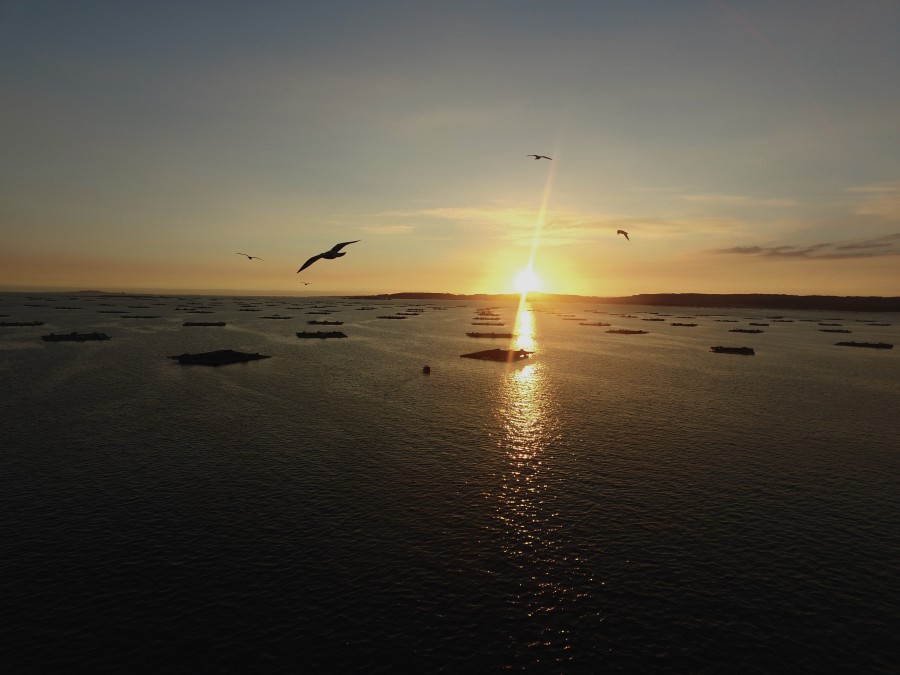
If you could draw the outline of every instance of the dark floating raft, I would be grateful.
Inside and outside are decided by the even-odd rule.
[[[69,341],[79,342],[107,340],[111,339],[109,335],[97,332],[87,333],[82,333],[73,332],[66,334],[57,334],[53,333],[42,336],[42,340],[54,342]]]
[[[882,349],[892,349],[894,344],[884,343],[870,343],[864,342],[842,341],[834,344],[838,346],[845,346],[869,348]]]
[[[226,322],[222,321],[214,322],[195,322],[187,321],[182,324],[184,326],[225,326]]]
[[[469,337],[478,338],[512,338],[516,336],[511,333],[482,332],[481,332],[468,332],[465,334]]]
[[[343,325],[344,322],[339,320],[310,320],[305,323],[312,325]]]
[[[0,327],[12,327],[35,326],[39,326],[44,325],[44,321],[33,321],[29,322],[0,322]]]
[[[737,328],[733,329],[730,329],[729,332],[746,333],[756,334],[765,332],[761,329],[750,329]]]
[[[752,347],[735,347],[715,346],[711,346],[709,352],[747,355],[754,355],[755,353]]]
[[[304,331],[302,332],[297,332],[296,335],[299,338],[318,338],[322,339],[331,338],[345,338],[349,337],[345,333],[338,331],[320,331],[310,332]]]
[[[607,329],[606,333],[619,334],[629,334],[627,335],[636,334],[647,334],[649,331],[640,330],[618,329],[608,330]]]
[[[194,354],[184,353],[180,355],[167,357],[185,365],[200,365],[215,366],[252,361],[257,360],[271,358],[270,356],[257,353],[247,353],[226,349]]]
[[[463,358],[468,358],[482,360],[488,360],[502,362],[514,362],[528,358],[533,352],[527,351],[523,349],[515,350],[493,349],[460,355]]]

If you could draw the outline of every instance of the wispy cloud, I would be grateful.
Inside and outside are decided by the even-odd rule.
[[[895,181],[855,187],[848,190],[854,197],[854,209],[857,214],[876,216],[891,219],[900,219],[900,181]]]
[[[707,194],[685,194],[681,196],[685,201],[696,202],[734,207],[766,207],[789,208],[798,206],[798,202],[793,200],[777,198],[761,198],[742,195],[706,193]]]
[[[808,259],[815,260],[883,257],[900,255],[900,232],[872,239],[846,242],[830,242],[807,245],[752,246],[727,248],[716,251],[716,253],[745,255],[781,259]]]
[[[623,229],[646,239],[664,239],[682,237],[686,235],[717,235],[744,231],[744,224],[738,220],[714,217],[685,219],[628,216],[561,209],[547,210],[542,219],[538,207],[513,207],[500,204],[484,207],[452,207],[389,211],[378,213],[378,217],[415,218],[418,223],[435,222],[450,222],[461,227],[480,230],[485,236],[522,245],[531,245],[536,228],[540,225],[542,246],[548,246],[577,244],[615,234],[616,230]]]
[[[390,225],[374,226],[364,226],[360,228],[362,231],[376,235],[388,235],[407,234],[412,232],[416,229],[414,225],[395,224]]]

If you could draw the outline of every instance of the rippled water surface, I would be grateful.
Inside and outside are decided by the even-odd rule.
[[[6,551],[0,562],[7,664],[16,671],[325,672],[894,672],[900,655],[894,639],[900,622],[900,351],[835,347],[837,340],[900,343],[900,316],[591,305],[495,306],[502,328],[469,325],[486,302],[379,302],[372,305],[344,299],[1,295],[0,321],[45,321],[41,327],[0,327],[2,450],[0,529]],[[514,365],[458,358],[462,353],[509,345],[509,340],[469,338],[470,331],[511,331],[534,356]],[[225,348],[268,354],[270,359],[221,367],[181,366],[166,356]],[[48,343],[40,335],[73,331],[105,331],[109,342]],[[297,330],[343,330],[348,339],[299,340]],[[754,347],[755,357],[709,353],[719,345]],[[769,322],[762,334],[729,333],[752,322]],[[819,323],[841,323],[851,335],[822,332]],[[226,321],[225,327],[184,327],[185,321]],[[345,321],[341,327],[306,326],[314,318]],[[644,329],[647,335],[609,334],[608,328]],[[375,317],[415,309],[404,321]],[[160,317],[138,320],[112,310]]]

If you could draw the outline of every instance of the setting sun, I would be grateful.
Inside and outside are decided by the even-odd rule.
[[[527,268],[520,271],[515,278],[515,287],[518,292],[523,294],[534,291],[539,291],[541,288],[541,283],[539,279],[531,268]]]

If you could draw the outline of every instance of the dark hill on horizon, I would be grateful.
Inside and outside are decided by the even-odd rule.
[[[900,312],[900,296],[838,296],[816,295],[760,294],[722,294],[676,293],[643,294],[610,297],[533,293],[528,296],[537,301],[578,302],[605,304],[702,307],[709,308],[739,308],[854,311],[883,312]],[[349,296],[353,299],[456,300],[517,301],[520,294],[465,294],[418,292],[405,292],[388,294]]]

